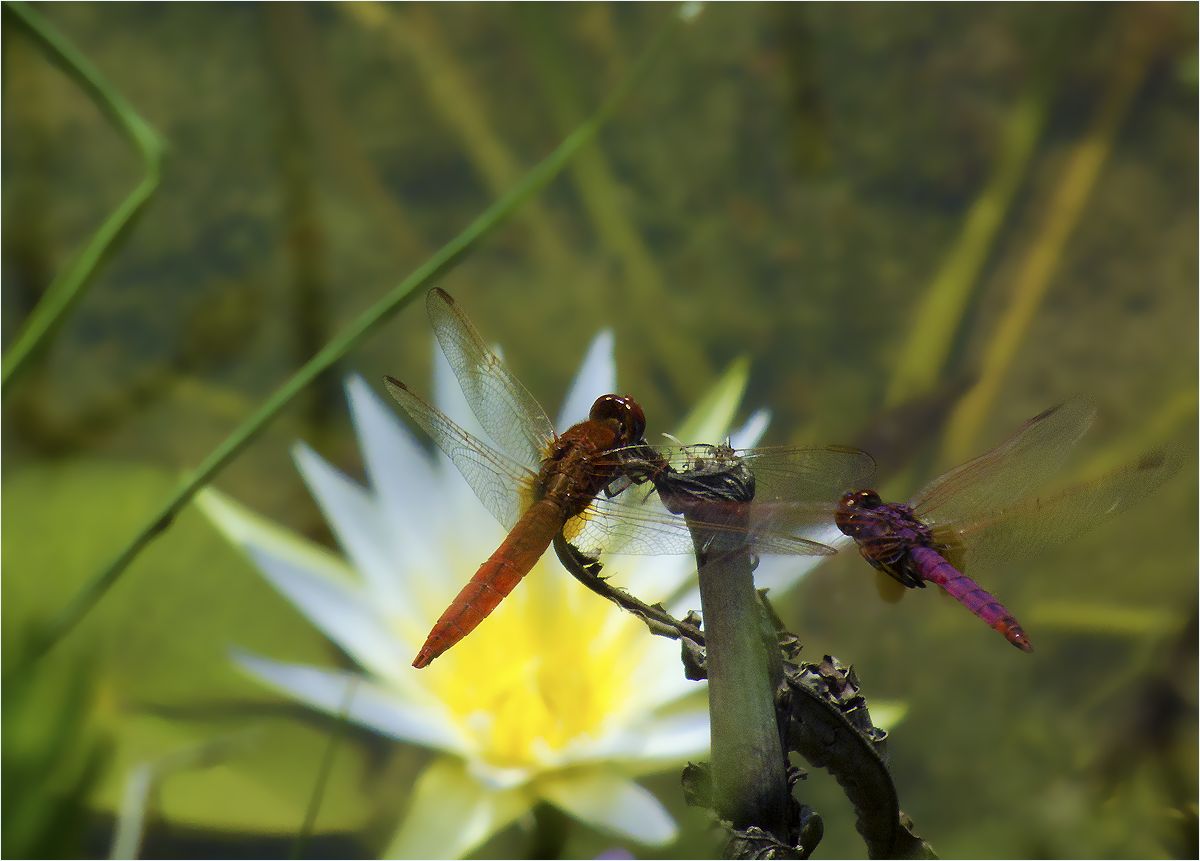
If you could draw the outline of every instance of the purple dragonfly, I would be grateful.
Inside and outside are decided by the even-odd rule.
[[[1074,400],[1052,408],[1027,421],[1014,435],[992,450],[949,471],[923,488],[909,504],[884,503],[874,490],[856,490],[843,495],[834,518],[839,529],[857,542],[861,554],[871,565],[910,589],[934,582],[1019,649],[1033,651],[1029,639],[1011,611],[962,571],[1005,563],[1078,534],[1143,497],[1168,477],[1178,464],[1170,451],[1157,451],[1101,477],[1043,497],[1029,495],[1064,460],[1067,453],[1093,422],[1095,411],[1086,401]]]

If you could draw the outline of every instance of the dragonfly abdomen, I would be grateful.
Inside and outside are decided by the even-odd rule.
[[[910,551],[910,559],[921,578],[939,586],[987,624],[999,632],[1015,646],[1026,652],[1032,651],[1032,647],[1021,626],[1008,610],[993,596],[943,558],[937,551],[925,546],[915,546]]]
[[[484,620],[530,571],[561,529],[565,520],[563,508],[553,498],[544,498],[535,502],[524,514],[506,538],[464,586],[435,624],[413,663],[415,668],[423,668],[470,633]]]

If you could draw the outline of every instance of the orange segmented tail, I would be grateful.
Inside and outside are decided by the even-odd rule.
[[[515,587],[532,568],[562,528],[565,519],[560,508],[550,500],[542,499],[528,509],[496,551],[479,568],[436,622],[411,666],[423,668],[474,630]]]

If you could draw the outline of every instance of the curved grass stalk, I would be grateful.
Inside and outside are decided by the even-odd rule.
[[[960,403],[947,430],[943,450],[947,462],[959,462],[969,456],[974,449],[977,435],[997,396],[1003,381],[1043,299],[1061,258],[1064,247],[1080,218],[1084,205],[1111,150],[1114,138],[1132,98],[1144,77],[1153,51],[1153,34],[1132,33],[1127,48],[1117,61],[1104,98],[1088,130],[1069,155],[1061,179],[1045,206],[1045,220],[1016,275],[1013,296],[984,352],[978,383]]]
[[[991,179],[970,208],[963,222],[957,239],[922,297],[887,393],[886,405],[895,405],[931,390],[939,379],[958,333],[973,289],[1009,211],[1015,194],[1026,174],[1028,165],[1046,119],[1050,87],[1040,83],[1025,93],[1012,111],[1004,128],[1004,143]]]
[[[109,215],[85,245],[55,278],[0,361],[0,393],[7,392],[11,382],[26,366],[36,352],[48,343],[50,337],[82,297],[103,260],[129,228],[159,186],[165,143],[159,135],[81,53],[38,12],[23,2],[9,2],[4,7],[47,54],[95,103],[138,152],[144,172],[143,178]]]
[[[475,246],[560,173],[574,155],[592,141],[684,24],[683,17],[672,13],[632,68],[629,74],[592,115],[572,131],[549,155],[536,165],[515,186],[478,216],[463,230],[346,327],[291,376],[261,406],[227,436],[183,481],[155,514],[103,570],[86,583],[61,612],[49,620],[43,639],[31,649],[29,661],[34,661],[67,635],[97,604],[137,556],[157,535],[164,531],[198,491],[252,442],[294,397],[400,309],[423,288],[452,268]]]

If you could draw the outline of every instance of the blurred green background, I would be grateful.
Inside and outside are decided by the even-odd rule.
[[[1176,439],[1195,452],[1197,373],[1197,13],[1195,5],[735,5],[708,7],[665,52],[592,147],[442,281],[543,403],[555,406],[597,329],[615,329],[621,386],[639,397],[654,428],[669,428],[736,356],[753,362],[747,406],[773,410],[769,443],[859,443],[877,455],[885,488],[897,495],[1000,439],[1024,419],[1081,391],[1098,401],[1100,421],[1067,471],[1085,475]],[[98,609],[33,672],[18,671],[26,645],[55,611],[137,531],[179,479],[321,345],[521,177],[613,89],[672,6],[66,4],[37,6],[169,143],[161,186],[46,348],[5,394],[3,424],[4,855],[104,855],[129,769],[153,761],[169,773],[151,807],[146,854],[285,855],[303,817],[331,725],[237,677],[226,659],[230,644],[328,664],[337,653],[191,510],[139,558]],[[822,566],[777,607],[811,652],[854,663],[868,697],[906,701],[910,711],[889,742],[902,805],[941,855],[965,857],[1196,856],[1196,490],[1194,457],[1150,502],[1036,561],[990,579],[1039,649],[1027,658],[928,591],[895,605],[880,600],[872,572],[851,553]],[[7,348],[50,281],[142,175],[136,153],[5,10],[3,36],[3,339]],[[353,475],[362,475],[340,385],[347,372],[428,380],[431,337],[416,302],[302,394],[216,482],[242,502],[312,537],[331,540],[289,460],[289,444],[301,437]],[[309,853],[368,855],[385,839],[425,754],[352,731],[339,754]],[[826,819],[821,858],[861,855],[851,812],[831,778],[816,772],[800,792]],[[685,837],[663,856],[710,855],[716,844],[670,774],[649,783],[683,823]],[[564,853],[593,856],[613,841],[574,825]],[[523,855],[529,837],[512,829],[479,854]]]

